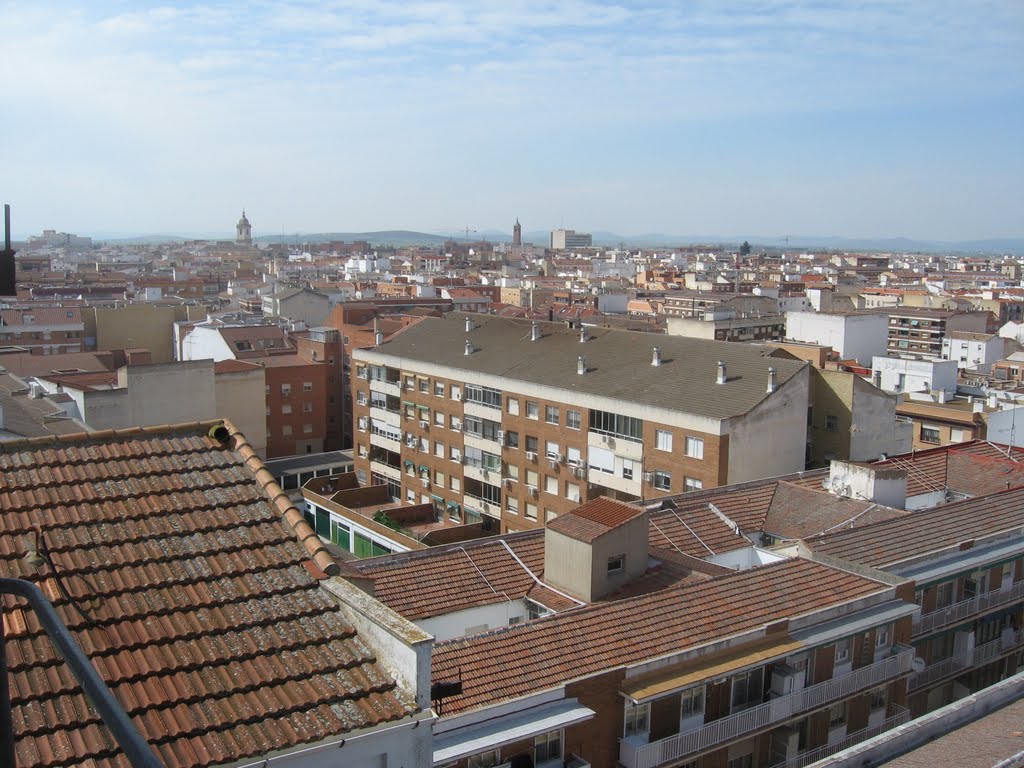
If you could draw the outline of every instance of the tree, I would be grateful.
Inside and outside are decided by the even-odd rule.
[[[751,247],[748,241],[744,241],[740,248],[739,255],[746,256],[751,253]]]

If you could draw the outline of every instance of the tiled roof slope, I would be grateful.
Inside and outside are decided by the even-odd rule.
[[[821,489],[813,490],[780,480],[776,485],[775,492],[763,525],[765,532],[785,538],[796,538],[846,527],[862,526],[872,522],[908,515],[906,511],[859,499],[853,499],[828,493]]]
[[[760,628],[779,619],[799,615],[890,589],[885,584],[806,560],[795,559],[667,589],[638,598],[597,604],[475,636],[436,643],[433,654],[433,680],[462,680],[464,693],[445,699],[445,714],[450,715],[536,692],[602,672]]]
[[[295,521],[282,519],[277,484],[232,427],[211,438],[209,423],[186,427],[106,432],[59,439],[43,438],[0,444],[0,575],[29,579],[40,586],[133,721],[168,768],[206,766],[260,756],[406,716],[413,708],[312,574],[323,575],[297,537]],[[46,640],[35,615],[18,600],[7,596],[3,604],[18,766],[121,768],[129,763],[88,704],[74,678]],[[34,531],[49,564],[32,567],[25,556]]]
[[[935,448],[894,457],[873,464],[904,469],[908,474],[908,497],[945,489],[974,496],[990,494],[1007,488],[1024,485],[1024,450],[1012,449],[1007,456],[1007,447],[980,440]]]
[[[578,507],[567,514],[558,517],[547,524],[548,528],[580,541],[589,543],[642,514],[643,510],[635,506],[628,505],[605,497],[599,497]]]
[[[453,313],[443,318],[428,318],[396,335],[379,347],[356,354],[368,360],[390,359],[391,364],[410,367],[430,364],[557,388],[566,392],[566,403],[578,392],[719,419],[745,414],[765,399],[769,367],[776,368],[779,387],[798,374],[807,365],[801,361],[772,357],[773,349],[751,345],[599,328],[587,329],[591,340],[580,344],[578,332],[558,323],[540,323],[542,339],[530,342],[531,323],[493,316],[474,316],[475,330],[465,332],[465,315]],[[727,382],[715,384],[719,359],[727,364]],[[586,356],[588,373],[577,375],[577,357]],[[661,348],[662,365],[651,366],[653,346]],[[465,340],[470,340],[476,351],[465,356]]]
[[[806,540],[807,545],[817,552],[880,568],[886,567],[931,553],[957,547],[962,543],[1024,528],[1024,487],[939,506],[894,519],[879,522],[850,530],[845,530]]]

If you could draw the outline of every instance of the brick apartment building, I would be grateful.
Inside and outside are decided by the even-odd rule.
[[[427,318],[371,350],[353,350],[354,378],[355,465],[361,484],[389,484],[394,496],[412,503],[432,503],[454,523],[491,519],[505,531],[535,527],[600,495],[633,501],[794,471],[804,468],[809,371],[803,362],[774,357],[768,348],[718,342],[489,317],[451,315],[445,318]]]

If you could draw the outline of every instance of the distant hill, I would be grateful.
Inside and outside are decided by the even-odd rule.
[[[255,242],[270,243],[318,243],[334,241],[350,242],[364,240],[375,246],[390,245],[396,246],[429,245],[441,245],[448,241],[449,236],[402,230],[387,230],[389,231],[359,232],[307,233],[263,236],[254,238]]]

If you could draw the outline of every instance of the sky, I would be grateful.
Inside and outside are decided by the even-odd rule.
[[[564,227],[624,234],[897,237],[951,241],[1024,236],[1024,2],[1017,0],[918,0],[843,2],[688,0],[607,3],[590,0],[355,1],[249,0],[165,5],[107,0],[1,2],[5,59],[2,201],[11,203],[16,237],[53,229],[85,235],[231,233],[244,206],[256,235],[388,230],[510,229],[517,216],[526,231]]]

